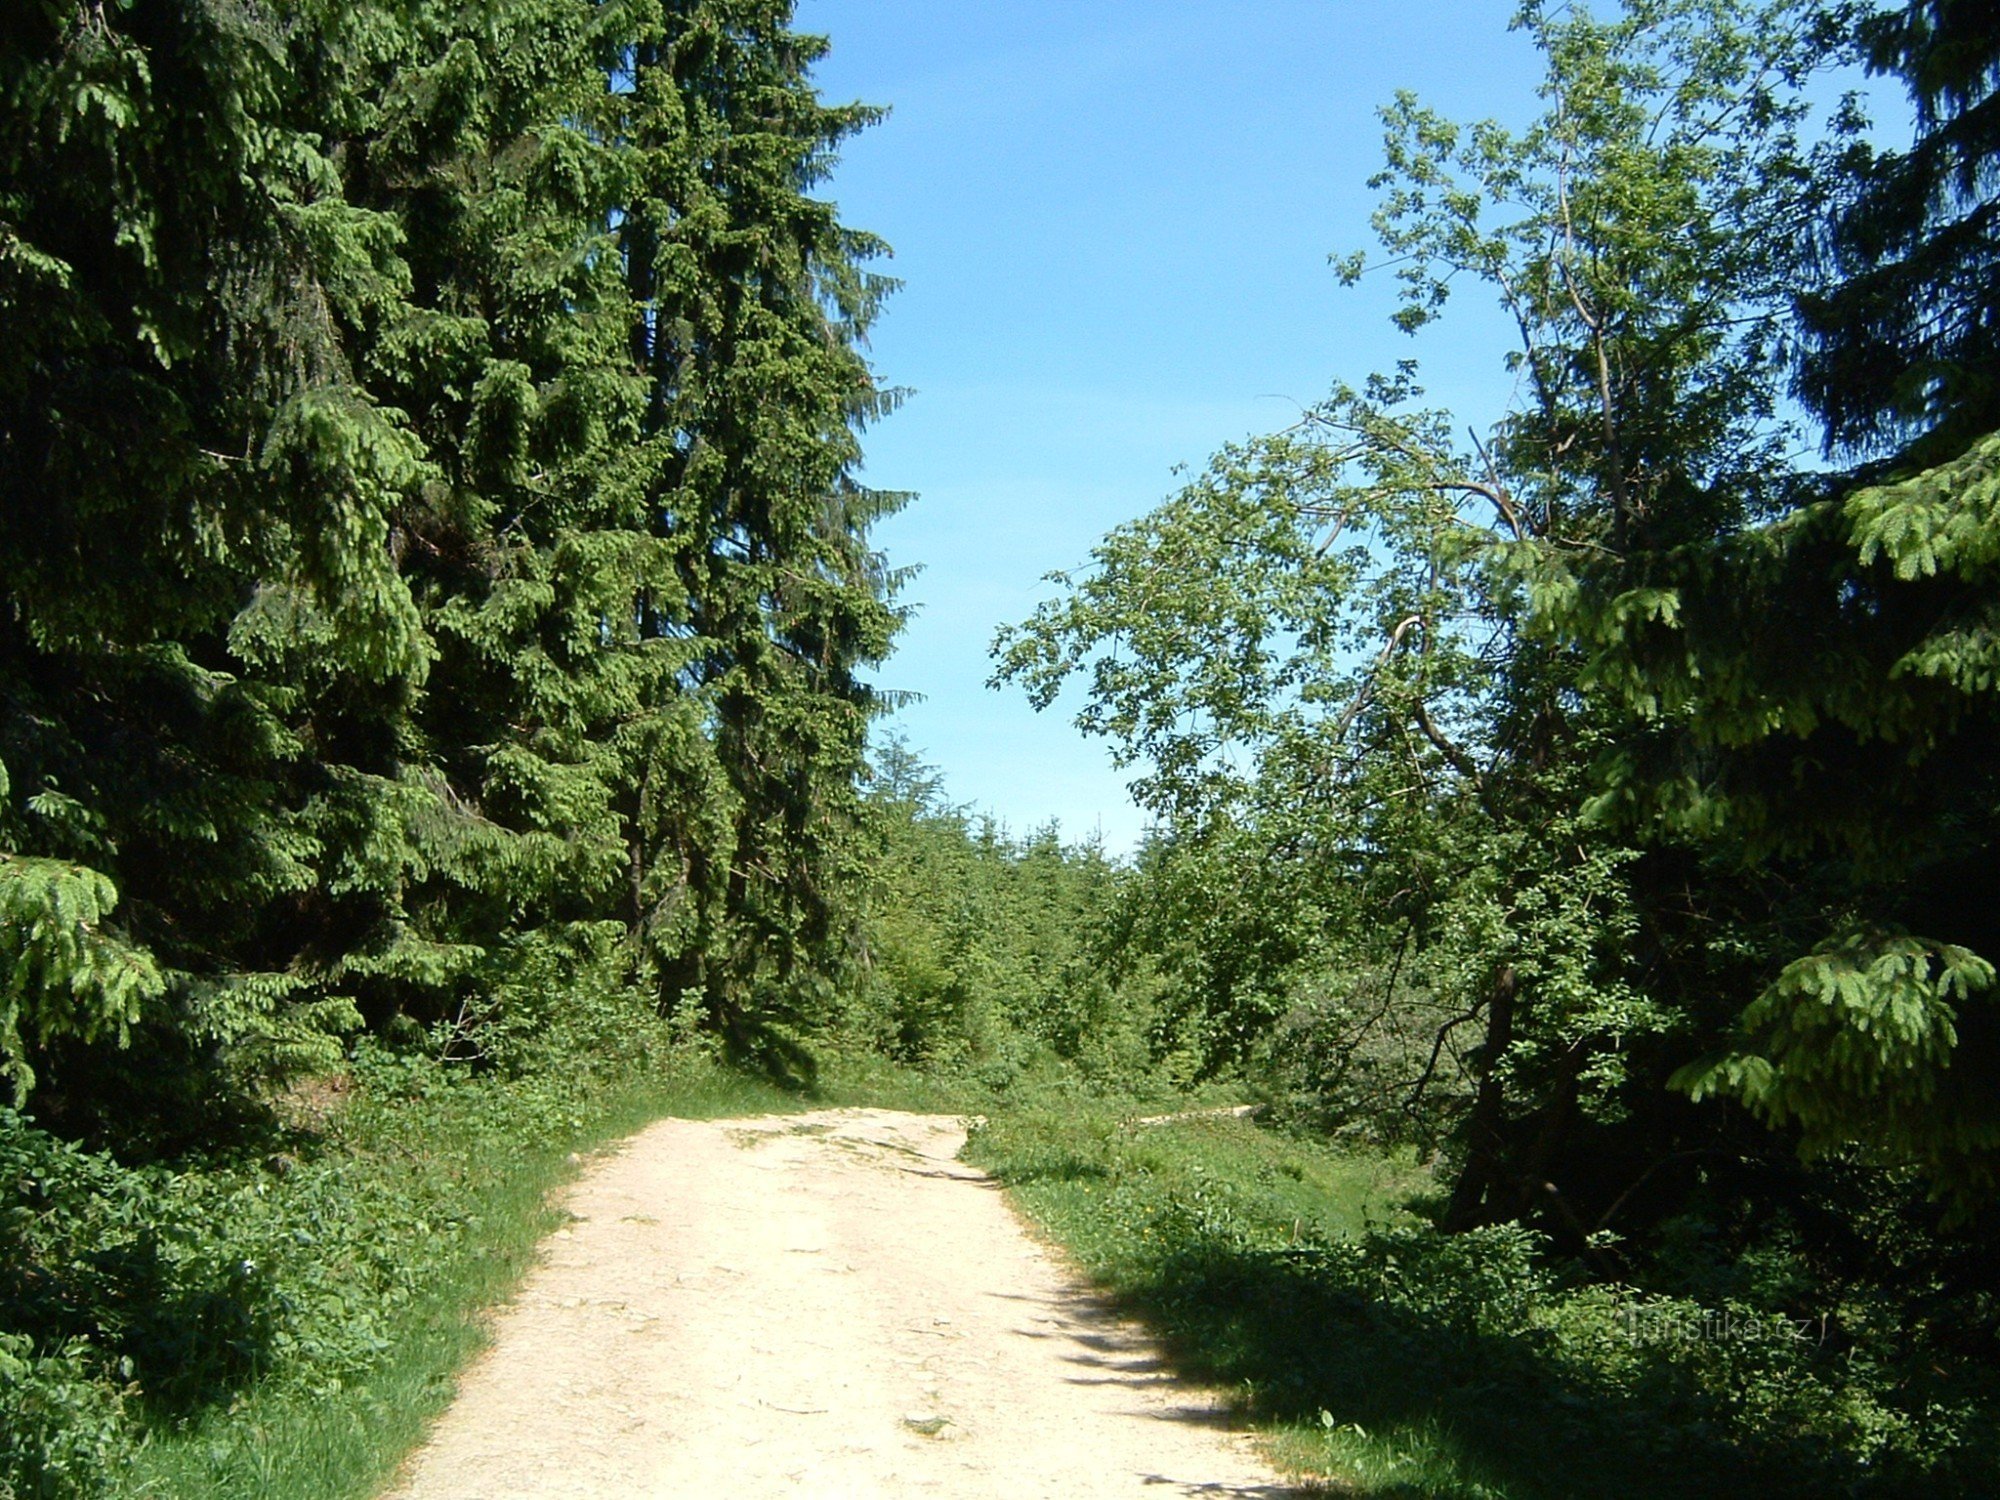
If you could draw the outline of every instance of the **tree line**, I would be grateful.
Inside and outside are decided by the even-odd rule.
[[[1406,95],[1386,108],[1378,257],[1341,260],[1345,276],[1394,275],[1412,334],[1478,284],[1513,324],[1515,401],[1480,420],[1426,406],[1415,361],[1339,386],[1291,429],[1226,450],[1180,495],[1109,536],[1066,593],[999,638],[997,671],[1043,704],[1081,676],[1081,722],[1131,766],[1157,832],[1130,872],[1012,844],[976,832],[896,746],[867,793],[861,751],[898,612],[868,525],[901,501],[857,482],[858,430],[892,403],[862,357],[885,249],[813,196],[839,144],[874,113],[821,102],[785,3],[37,4],[0,33],[0,285],[11,327],[0,361],[0,698],[0,1048],[15,1096],[54,1120],[138,1095],[167,1109],[333,1063],[357,1029],[431,1028],[468,1046],[601,985],[798,1073],[814,1029],[851,1020],[886,1052],[921,1062],[1039,1038],[1072,1059],[1114,1032],[1185,1077],[1261,1060],[1326,1118],[1447,1145],[1453,1227],[1526,1217],[1593,1244],[1778,1145],[1909,1172],[1961,1219],[1991,1202],[2000,1124],[1990,1086],[1994,683],[1993,87],[2000,42],[1965,6],[1634,0],[1609,15],[1529,3],[1517,21],[1546,59],[1542,114],[1522,129],[1459,124]],[[1907,149],[1877,146],[1842,68],[1905,85],[1917,127]]]
[[[1894,5],[1635,0],[1603,12],[1530,0],[1516,20],[1546,64],[1539,113],[1522,128],[1459,123],[1407,94],[1388,105],[1374,254],[1339,259],[1344,276],[1396,278],[1400,326],[1415,335],[1472,293],[1497,301],[1514,341],[1494,352],[1517,394],[1490,413],[1428,405],[1416,361],[1344,382],[1285,431],[1230,447],[1159,509],[1110,533],[1059,594],[997,640],[997,674],[1045,707],[1072,688],[1082,729],[1107,739],[1156,821],[1134,919],[1167,966],[1171,1032],[1221,1068],[1262,1055],[1325,1117],[1444,1147],[1448,1228],[1526,1220],[1608,1271],[1635,1272],[1631,1248],[1704,1203],[1735,1252],[1785,1212],[1813,1217],[1825,1244],[1907,1232],[1991,1213],[2000,1158],[1992,859],[2000,824],[2000,710],[1993,644],[2000,624],[2000,351],[1994,175],[2000,156],[2000,31],[1983,8],[1937,0]],[[1910,145],[1880,145],[1854,84],[1867,72],[1905,91],[1916,122]]]
[[[870,267],[884,248],[814,195],[840,142],[875,115],[822,102],[808,77],[823,43],[793,32],[784,0],[519,0],[490,4],[261,0],[28,0],[0,17],[0,307],[0,1068],[47,1120],[136,1092],[164,1103],[330,1065],[356,1028],[499,1020],[532,969],[545,987],[605,975],[664,1009],[689,1008],[740,1051],[779,1059],[850,963],[857,868],[857,773],[874,698],[863,674],[887,652],[898,615],[867,527],[900,501],[856,482],[859,428],[891,404],[860,351],[887,282]]]
[[[805,1036],[861,1003],[880,1046],[915,1059],[974,1047],[969,996],[1069,1057],[1121,1025],[1188,1073],[1266,1058],[1330,1111],[1450,1143],[1454,1227],[1527,1216],[1591,1243],[1750,1152],[1754,1116],[1808,1156],[1906,1167],[1961,1218],[1993,1198],[2000,1122],[1984,1065],[1993,1049],[1994,563],[1993,27],[1962,5],[1636,0],[1609,15],[1529,3],[1517,20],[1546,59],[1542,114],[1523,129],[1458,124],[1407,95],[1387,107],[1377,263],[1345,258],[1343,275],[1394,274],[1412,334],[1480,284],[1509,316],[1517,399],[1481,421],[1426,406],[1415,361],[1340,386],[1289,430],[1228,449],[1180,495],[1109,536],[1066,593],[999,638],[999,672],[1044,704],[1080,675],[1083,728],[1111,739],[1158,831],[1129,878],[1104,870],[1059,896],[1069,974],[1009,1000],[1036,944],[973,964],[966,918],[1025,849],[983,855],[901,750],[866,797],[861,752],[898,611],[867,527],[900,501],[855,480],[859,428],[891,404],[862,357],[884,250],[812,194],[868,108],[824,104],[782,2],[83,5],[37,0],[0,34],[0,290],[11,319],[0,361],[0,699],[0,1049],[14,1094],[53,1119],[136,1093],[166,1105],[331,1064],[353,1031],[418,1025],[471,1041],[589,981],[700,1025],[783,1070],[809,1067]],[[1905,84],[1917,124],[1907,149],[1876,146],[1842,67]]]

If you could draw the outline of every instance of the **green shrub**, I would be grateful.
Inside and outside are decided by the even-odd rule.
[[[270,1124],[224,1150],[136,1168],[61,1139],[16,1112],[0,1108],[0,1499],[97,1495],[136,1438],[217,1433],[230,1453],[244,1437],[232,1413],[246,1401],[314,1406],[369,1381],[462,1289],[486,1285],[484,1263],[495,1243],[533,1243],[543,1219],[542,1194],[568,1152],[632,1110],[635,1125],[671,1093],[766,1103],[751,1084],[723,1076],[700,1047],[676,1050],[670,1026],[624,989],[587,985],[596,951],[586,942],[524,961],[519,984],[568,982],[570,1003],[515,992],[478,1039],[492,1044],[450,1061],[442,1034],[409,1027],[402,1047],[360,1042],[340,1080],[323,1084],[342,1101],[305,1131]],[[375,1462],[363,1446],[356,1472]]]
[[[0,1111],[0,1329],[36,1352],[61,1350],[65,1360],[103,1380],[131,1384],[153,1404],[181,1409],[244,1382],[267,1362],[280,1311],[269,1268],[242,1251],[237,1217],[160,1168],[134,1170],[56,1139],[12,1111]]]
[[[119,1393],[98,1376],[86,1351],[74,1345],[38,1356],[26,1335],[0,1332],[0,1500],[78,1500],[101,1493],[126,1445]]]
[[[660,1015],[657,997],[630,982],[623,924],[581,922],[548,926],[518,937],[497,954],[486,1000],[433,1027],[427,1049],[437,1058],[492,1066],[510,1077],[573,1077],[577,1072],[610,1073],[658,1064],[678,1048],[686,1050],[698,1042],[693,1028]]]

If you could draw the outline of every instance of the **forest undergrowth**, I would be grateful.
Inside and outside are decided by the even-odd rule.
[[[1288,1471],[1356,1495],[1479,1497],[1738,1494],[1976,1495],[1995,1487],[1992,1380],[1970,1365],[1946,1379],[1931,1350],[1903,1343],[1896,1308],[1857,1289],[1818,1326],[1789,1313],[1808,1272],[1773,1241],[1740,1263],[1703,1248],[1711,1227],[1683,1224],[1677,1249],[1611,1275],[1518,1223],[1447,1235],[1436,1228],[1447,1180],[1413,1143],[1329,1134],[1278,1066],[1255,1062],[1193,1084],[1163,1060],[1135,1067],[1140,1039],[1090,1025],[1096,1044],[1064,1054],[1009,1008],[1019,994],[979,981],[977,964],[1017,964],[1010,943],[1038,942],[1044,961],[1078,956],[1051,917],[1105,916],[1073,881],[1095,852],[1005,839],[932,813],[904,833],[965,835],[960,854],[1004,891],[977,924],[986,941],[941,970],[957,1005],[921,1005],[905,974],[857,994],[840,1027],[817,1038],[811,1075],[781,1084],[725,1061],[715,1040],[645,1013],[632,995],[568,996],[563,1023],[478,1059],[450,1058],[450,1028],[357,1044],[347,1065],[226,1118],[197,1150],[136,1166],[59,1142],[15,1113],[0,1119],[7,1271],[0,1306],[18,1342],[6,1389],[4,1472],[15,1496],[362,1497],[373,1494],[450,1398],[455,1374],[482,1344],[480,1313],[508,1296],[559,1219],[558,1191],[595,1149],[663,1115],[718,1116],[852,1103],[979,1116],[967,1152],[1087,1277],[1161,1337],[1184,1373],[1222,1388]],[[1212,1112],[1245,1098],[1261,1102],[1256,1119]],[[1040,1011],[1068,1014],[1059,992]]]
[[[195,1152],[137,1167],[57,1141],[14,1113],[0,1116],[0,1314],[8,1333],[0,1399],[0,1494],[43,1500],[102,1495],[213,1497],[358,1496],[371,1495],[452,1394],[454,1374],[481,1343],[480,1315],[508,1295],[559,1218],[555,1195],[591,1151],[664,1114],[712,1116],[798,1107],[798,1095],[717,1064],[707,1051],[658,1049],[619,1059],[575,1057],[566,1068],[510,1077],[480,1074],[417,1047],[402,1051],[359,1047],[347,1069],[299,1085]]]
[[[1871,1341],[1827,1343],[1822,1326],[1774,1312],[1748,1281],[1719,1274],[1678,1295],[1595,1277],[1517,1223],[1449,1236],[1436,1230],[1440,1184],[1408,1151],[1356,1150],[1244,1119],[1199,1116],[1151,1126],[1107,1102],[1002,1111],[975,1132],[966,1156],[1004,1182],[1019,1207],[1125,1309],[1161,1335],[1182,1373],[1224,1389],[1284,1469],[1346,1495],[1484,1500],[1679,1496],[1986,1495],[1998,1486],[1991,1377],[1933,1384],[1890,1328]]]

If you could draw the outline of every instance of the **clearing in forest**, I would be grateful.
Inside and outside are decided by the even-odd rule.
[[[1175,1381],[1156,1351],[1025,1233],[990,1179],[955,1160],[965,1135],[958,1119],[873,1110],[846,1110],[752,1120],[664,1121],[635,1136],[585,1174],[566,1201],[574,1217],[496,1323],[492,1345],[463,1379],[460,1396],[391,1492],[402,1500],[497,1500],[501,1497],[948,1497],[1060,1498],[1279,1497],[1293,1493],[1253,1456],[1214,1400]]]

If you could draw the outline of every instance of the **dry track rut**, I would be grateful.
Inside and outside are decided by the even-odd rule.
[[[389,1493],[399,1500],[589,1500],[930,1497],[952,1500],[1167,1500],[1184,1495],[1269,1500],[1294,1494],[1233,1434],[1214,1399],[1178,1383],[1143,1338],[1100,1305],[1055,1258],[1027,1236],[990,1179],[955,1160],[965,1136],[959,1120],[884,1111],[847,1110],[733,1121],[661,1121],[589,1168],[565,1200],[574,1220],[553,1237],[515,1302],[497,1313],[491,1345],[462,1380],[460,1395]]]

